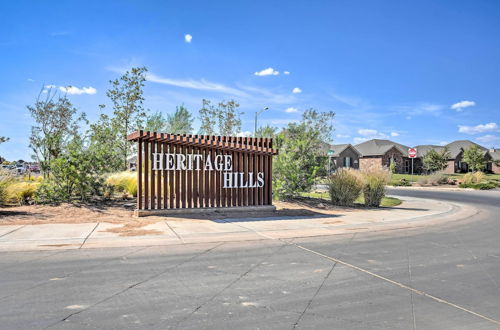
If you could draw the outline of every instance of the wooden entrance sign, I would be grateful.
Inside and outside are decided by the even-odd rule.
[[[127,140],[137,142],[137,163],[136,167],[138,187],[136,215],[140,216],[163,211],[174,213],[192,210],[204,210],[208,208],[234,208],[241,209],[272,206],[272,157],[279,152],[272,148],[272,138],[256,138],[200,135],[186,135],[146,132],[140,130],[129,135]]]

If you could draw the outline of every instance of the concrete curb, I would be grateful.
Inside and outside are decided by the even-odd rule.
[[[411,206],[429,206],[428,210],[420,210],[410,207],[398,207],[391,209],[378,209],[337,215],[330,217],[316,217],[304,218],[290,217],[283,219],[260,218],[254,219],[223,219],[214,221],[208,220],[194,220],[190,222],[165,220],[164,226],[169,231],[157,236],[135,236],[130,237],[112,236],[96,229],[101,225],[94,223],[71,225],[60,224],[49,226],[51,231],[59,231],[62,235],[46,237],[37,232],[36,226],[48,226],[46,225],[31,225],[23,227],[25,232],[31,234],[23,236],[21,230],[15,230],[13,237],[9,239],[10,232],[0,239],[0,251],[17,251],[78,249],[137,246],[154,246],[177,245],[217,242],[255,241],[267,239],[303,238],[308,237],[329,236],[357,232],[375,232],[445,223],[451,220],[456,221],[470,217],[478,212],[476,208],[458,203],[444,202],[412,197],[400,197]],[[420,211],[425,214],[419,215]]]

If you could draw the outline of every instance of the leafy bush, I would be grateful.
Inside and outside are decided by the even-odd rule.
[[[330,176],[328,180],[328,188],[330,196],[332,203],[336,205],[340,205],[344,206],[353,205],[355,200],[357,199],[361,192],[363,187],[363,182],[362,178],[359,173],[355,170],[347,169],[340,169]]]
[[[27,204],[32,201],[35,194],[40,183],[38,182],[16,182],[9,185],[6,190],[7,196],[7,200],[23,205],[23,204]]]
[[[132,196],[137,196],[137,173],[128,171],[123,171],[125,172],[121,172],[113,174],[106,179],[105,183],[110,186],[114,187],[114,190],[121,192],[126,192]]]
[[[364,182],[363,193],[365,205],[371,207],[379,207],[383,198],[385,195],[385,186],[390,180],[390,175],[389,171],[382,169],[372,169],[364,172]]]

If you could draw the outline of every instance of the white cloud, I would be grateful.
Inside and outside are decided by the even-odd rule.
[[[277,75],[279,75],[279,72],[275,70],[271,67],[264,69],[260,71],[254,73],[254,75],[259,76]]]
[[[68,86],[66,87],[60,86],[59,89],[61,91],[68,94],[73,95],[78,95],[85,94],[92,95],[97,93],[96,89],[92,87],[82,87],[81,89],[77,87],[73,86]]]
[[[293,107],[290,107],[286,109],[285,112],[290,113],[294,113],[298,112],[298,109]]]
[[[377,130],[371,129],[358,129],[358,134],[359,134],[363,136],[368,137],[375,136],[381,134]]]
[[[473,101],[464,100],[459,102],[458,102],[452,105],[451,108],[451,109],[455,110],[459,112],[463,110],[463,109],[469,107],[474,106],[477,104]]]
[[[337,134],[336,133],[336,137],[339,138],[349,138],[350,136],[351,135]]]
[[[297,94],[302,92],[302,90],[300,88],[296,87],[294,89],[293,87],[292,93]]]
[[[478,141],[484,143],[490,143],[499,142],[500,144],[500,136],[490,135],[486,135],[477,138]]]
[[[485,124],[481,124],[474,126],[470,126],[460,125],[458,126],[459,130],[460,133],[471,134],[475,134],[489,132],[495,132],[500,131],[500,126],[493,122]]]
[[[238,133],[237,132],[237,137],[251,137],[253,136],[253,132],[247,131],[243,131]]]
[[[187,33],[184,37],[185,42],[187,43],[191,43],[193,37],[191,36],[193,35],[188,34]]]
[[[369,140],[368,138],[364,137],[356,137],[353,139],[354,143],[354,144],[358,144],[366,141]]]
[[[148,81],[152,82],[157,83],[179,87],[194,89],[199,90],[203,90],[212,91],[231,94],[244,97],[249,96],[247,93],[238,89],[226,86],[221,84],[215,83],[210,82],[203,79],[199,80],[179,80],[161,77],[156,75],[152,73],[148,73],[146,77]]]
[[[440,146],[444,146],[450,143],[447,141],[442,141],[440,142],[439,143]]]
[[[362,136],[360,137],[356,137],[353,139],[355,144],[356,143],[360,143],[371,139],[387,139],[388,135],[385,134],[374,129],[358,129],[358,134]]]
[[[49,84],[51,85],[46,85],[45,88],[48,89],[57,88],[57,86],[55,85]]]
[[[389,134],[393,137],[396,137],[400,135],[400,134],[396,132],[392,132]]]
[[[28,78],[27,81],[31,82],[35,82],[35,80],[31,78]]]
[[[291,73],[289,71],[285,71],[283,72],[285,75],[289,75]]]

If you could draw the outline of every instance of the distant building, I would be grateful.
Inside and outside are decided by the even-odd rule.
[[[350,144],[326,145],[322,148],[333,150],[333,154],[329,156],[333,171],[342,167],[348,167],[360,169],[366,169],[390,167],[391,163],[395,164],[396,173],[412,173],[412,160],[408,156],[408,151],[409,147],[389,140],[379,139],[372,139],[354,146]],[[415,147],[417,150],[417,156],[413,161],[413,172],[417,174],[425,172],[423,165],[423,159],[429,151],[434,150],[441,152],[446,148],[450,155],[447,166],[444,170],[445,173],[464,173],[469,171],[468,164],[462,160],[464,151],[472,146],[477,146],[483,153],[486,167],[484,171],[494,173],[500,173],[500,166],[496,165],[496,162],[500,161],[500,149],[488,149],[473,142],[468,140],[457,140],[444,146],[430,145],[419,145]]]

